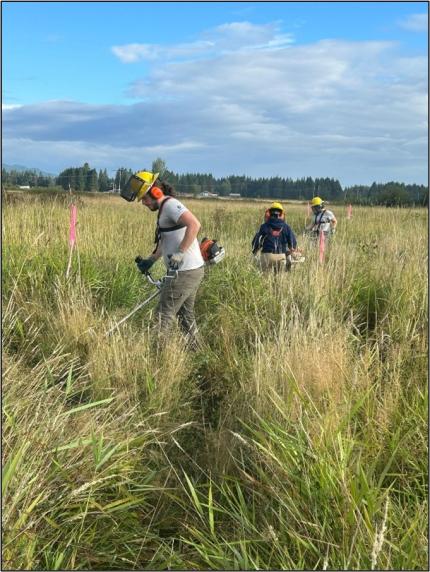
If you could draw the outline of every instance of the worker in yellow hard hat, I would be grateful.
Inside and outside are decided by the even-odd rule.
[[[288,271],[291,267],[291,252],[297,250],[297,242],[294,234],[291,228],[285,221],[285,211],[280,202],[273,202],[265,213],[265,222],[261,225],[259,230],[255,235],[252,242],[252,252],[255,256],[260,250],[260,262],[262,270],[273,270],[278,273],[283,268]]]
[[[284,215],[284,210],[280,202],[273,202],[269,208],[269,212],[279,212],[281,216]]]
[[[336,232],[337,221],[333,212],[325,208],[324,202],[320,197],[316,196],[310,202],[313,214],[312,221],[309,225],[307,225],[305,230],[314,236],[318,236],[322,231],[327,238]]]
[[[159,173],[154,173],[147,171],[138,171],[130,177],[120,193],[122,197],[128,201],[141,200],[146,193],[154,186],[157,179],[158,179]]]
[[[197,327],[194,315],[194,304],[198,288],[204,276],[204,262],[197,237],[201,225],[197,218],[187,207],[174,197],[174,188],[159,179],[159,173],[152,173],[148,171],[138,171],[130,177],[120,195],[128,201],[137,200],[150,210],[157,212],[155,247],[151,255],[146,258],[136,257],[136,264],[142,273],[147,274],[156,261],[162,257],[168,271],[172,270],[177,272],[176,279],[163,282],[160,293],[160,299],[157,309],[161,331],[168,331],[176,316],[192,346],[197,346]]]

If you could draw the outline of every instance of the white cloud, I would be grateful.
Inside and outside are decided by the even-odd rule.
[[[202,39],[194,42],[172,45],[150,44],[141,44],[135,43],[111,47],[111,52],[124,63],[133,63],[141,61],[153,61],[158,59],[173,60],[188,58],[211,57],[236,51],[244,51],[262,49],[280,49],[294,42],[293,36],[289,34],[280,34],[276,24],[262,25],[255,25],[248,22],[234,22],[219,26],[202,34]]]
[[[412,14],[403,20],[399,22],[399,26],[405,29],[416,32],[424,32],[428,31],[428,14]]]
[[[170,47],[166,46],[150,44],[129,44],[121,46],[113,46],[110,50],[124,63],[134,63],[142,60],[153,61],[159,59],[170,59],[192,57],[209,50],[213,47],[209,42],[196,42],[188,44],[182,44]]]
[[[2,102],[2,110],[8,110],[15,109],[21,107],[21,105],[19,104],[3,104]]]
[[[276,25],[258,26],[243,22],[220,26],[195,43],[166,46],[149,46],[123,51],[122,58],[144,57],[155,64],[149,74],[129,87],[129,94],[136,98],[135,105],[88,105],[71,102],[53,102],[5,110],[3,116],[4,161],[14,163],[31,163],[50,171],[86,161],[98,168],[115,168],[122,165],[137,169],[149,165],[156,156],[162,156],[170,168],[179,172],[196,171],[212,172],[216,176],[237,173],[253,176],[331,176],[346,184],[398,179],[407,182],[427,182],[427,59],[422,56],[402,56],[398,46],[388,42],[353,42],[329,40],[298,46],[283,40]]]
[[[234,51],[241,50],[269,49],[285,47],[295,42],[292,34],[283,34],[279,32],[279,25],[275,23],[263,25],[256,25],[249,22],[233,22],[218,26],[212,30],[207,31],[203,36],[213,43],[219,53],[230,53]]]

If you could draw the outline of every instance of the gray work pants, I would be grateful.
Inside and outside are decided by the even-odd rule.
[[[194,308],[195,300],[198,288],[204,276],[204,266],[191,270],[179,271],[177,278],[165,282],[161,289],[159,303],[157,307],[160,329],[162,333],[166,332],[172,324],[177,315],[179,323],[184,332],[191,338],[196,339],[197,333],[197,327],[194,314]]]

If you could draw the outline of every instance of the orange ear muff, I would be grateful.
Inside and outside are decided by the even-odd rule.
[[[158,187],[154,186],[148,191],[148,192],[152,198],[157,200],[163,197],[164,195],[163,191]]]

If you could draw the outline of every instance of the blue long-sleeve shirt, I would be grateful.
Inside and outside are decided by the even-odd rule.
[[[254,237],[252,244],[252,250],[254,253],[261,248],[263,253],[285,253],[289,250],[297,248],[297,243],[296,238],[290,226],[281,219],[271,217],[268,221],[262,224],[259,230]]]

